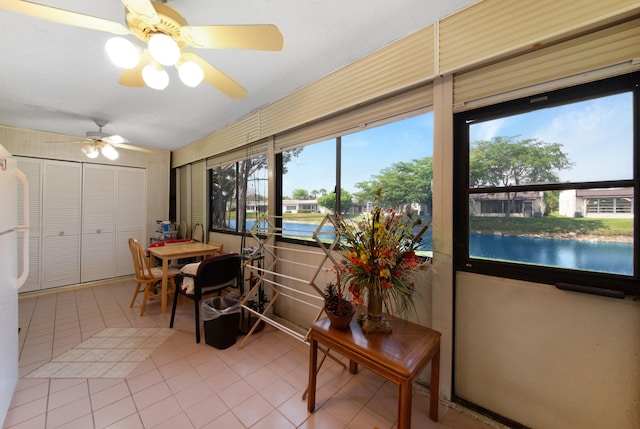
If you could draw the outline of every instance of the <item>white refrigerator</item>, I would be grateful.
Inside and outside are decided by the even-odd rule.
[[[0,144],[0,331],[0,423],[4,424],[7,412],[10,405],[18,377],[18,289],[24,282],[28,274],[29,261],[28,256],[28,187],[26,177],[17,167],[17,160]],[[18,275],[18,239],[24,240],[22,248],[24,253],[23,272]],[[23,201],[19,203],[17,200],[19,180],[23,187]],[[23,205],[23,211],[24,219],[18,220],[18,203]]]

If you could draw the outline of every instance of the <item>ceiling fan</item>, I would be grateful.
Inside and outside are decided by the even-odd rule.
[[[69,25],[101,31],[118,35],[133,35],[148,45],[148,49],[141,49],[122,37],[117,37],[107,42],[107,50],[120,54],[128,52],[139,60],[127,62],[123,59],[111,57],[113,61],[121,67],[125,68],[120,77],[119,84],[131,87],[141,87],[146,84],[154,89],[164,89],[168,83],[168,75],[161,65],[176,65],[181,79],[186,85],[195,86],[203,80],[233,98],[243,98],[247,93],[246,89],[195,53],[182,50],[188,46],[200,48],[222,49],[227,48],[278,51],[283,48],[283,37],[276,25],[218,25],[190,26],[179,13],[162,2],[146,0],[121,0],[125,8],[126,27],[121,23],[70,11],[21,0],[0,0],[0,9],[11,11]],[[171,54],[172,59],[159,58]]]
[[[102,128],[108,123],[107,120],[93,119],[99,129],[98,131],[87,131],[84,139],[80,139],[72,142],[83,143],[81,150],[88,158],[96,158],[100,153],[107,158],[111,160],[116,160],[119,156],[116,148],[131,150],[150,153],[153,152],[152,150],[127,144],[129,140],[119,135],[113,135],[102,132]]]

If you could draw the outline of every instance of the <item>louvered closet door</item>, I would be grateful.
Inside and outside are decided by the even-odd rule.
[[[82,232],[81,281],[86,282],[115,277],[115,213],[116,193],[115,182],[116,170],[114,166],[109,166],[85,164],[83,168]]]
[[[24,284],[19,290],[20,293],[35,291],[40,289],[40,271],[41,215],[40,217],[41,206],[42,160],[36,159],[16,157],[18,161],[18,166],[25,175],[29,186],[29,274]],[[22,239],[18,240],[18,272],[22,272],[23,260]],[[23,219],[23,206],[18,203],[18,219]],[[18,201],[21,201],[23,197],[23,191],[22,186],[18,186]]]
[[[121,276],[134,274],[132,258],[128,245],[128,237],[136,237],[142,245],[146,247],[146,170],[139,168],[118,167],[116,173],[116,187],[117,191],[116,206],[116,275]]]
[[[43,166],[42,229],[43,233],[42,254],[42,277],[41,281],[42,289],[80,283],[80,245],[82,166],[78,163],[45,160]]]

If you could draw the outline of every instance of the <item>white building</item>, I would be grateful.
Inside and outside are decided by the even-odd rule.
[[[566,190],[561,192],[559,198],[559,211],[560,215],[568,217],[614,218],[633,218],[633,188],[608,188],[606,189]]]

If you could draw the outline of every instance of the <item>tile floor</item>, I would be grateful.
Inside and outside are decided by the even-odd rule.
[[[143,428],[247,428],[258,429],[317,428],[382,429],[395,428],[397,387],[365,369],[354,376],[330,359],[325,362],[318,378],[316,413],[308,414],[302,395],[306,388],[308,373],[308,345],[269,326],[254,334],[240,350],[237,344],[225,350],[219,350],[204,343],[196,344],[193,329],[192,303],[184,301],[179,307],[174,331],[148,351],[143,351],[143,357],[123,378],[108,378],[89,372],[85,379],[68,370],[57,374],[40,372],[48,364],[73,354],[83,343],[91,345],[112,328],[151,328],[164,333],[169,324],[170,312],[161,315],[159,299],[149,302],[143,317],[139,317],[139,301],[132,310],[129,306],[134,286],[132,279],[93,287],[41,295],[20,300],[20,376],[10,409],[4,423],[3,429],[104,428],[134,429]],[[413,402],[412,427],[422,429],[487,429],[496,425],[481,421],[469,414],[441,404],[439,423],[428,419],[428,395],[416,387]],[[86,354],[85,363],[105,358],[103,352],[93,349]]]

